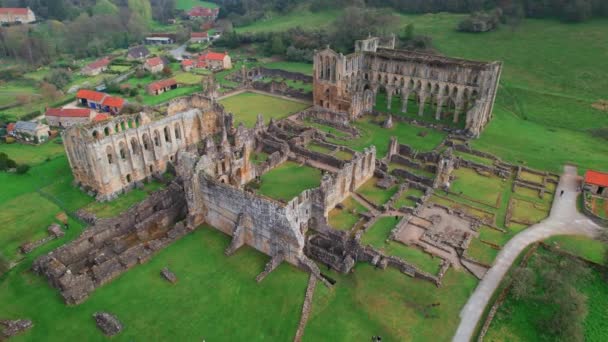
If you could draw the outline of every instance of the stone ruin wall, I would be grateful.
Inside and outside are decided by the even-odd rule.
[[[188,98],[177,99],[170,103],[167,109],[168,116],[154,121],[144,112],[133,116],[122,116],[106,122],[84,126],[73,126],[63,133],[64,146],[76,181],[82,186],[96,191],[98,200],[111,200],[122,192],[135,187],[137,183],[166,171],[168,163],[175,162],[178,151],[192,147],[208,135],[218,132],[224,115],[223,107],[200,95],[195,95]]]
[[[147,262],[155,253],[186,234],[188,230],[180,221],[186,217],[186,201],[181,187],[173,182],[169,187],[153,194],[142,202],[115,218],[101,220],[86,230],[75,240],[37,259],[32,267],[36,273],[44,275],[52,286],[58,289],[67,304],[79,304],[85,301],[95,289],[109,282],[136,265]]]
[[[377,42],[376,38],[356,42],[356,52],[345,56],[328,48],[316,53],[314,58],[313,93],[315,107],[335,112],[348,113],[351,120],[372,112],[378,92],[382,89],[386,91],[389,107],[393,97],[401,98],[401,112],[407,112],[409,99],[413,99],[420,105],[418,115],[422,115],[426,104],[432,105],[435,109],[434,117],[439,120],[446,115],[444,107],[453,112],[454,122],[458,122],[460,115],[466,115],[465,127],[471,135],[478,136],[490,119],[499,81],[502,66],[500,62],[480,62],[394,49],[394,44],[384,46]]]

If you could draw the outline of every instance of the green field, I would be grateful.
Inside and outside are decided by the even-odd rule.
[[[391,217],[380,217],[365,233],[361,241],[362,245],[370,245],[382,251],[388,255],[396,256],[414,265],[423,271],[433,274],[437,273],[442,260],[432,256],[415,247],[410,247],[394,241],[386,241],[389,237],[391,230],[394,229],[398,221]]]
[[[384,129],[381,125],[385,118],[375,118],[366,116],[356,122],[355,125],[359,130],[361,134],[358,138],[344,140],[338,139],[329,139],[329,141],[336,144],[348,146],[355,150],[362,151],[368,146],[375,145],[378,158],[382,158],[386,155],[391,136],[397,137],[400,143],[409,145],[415,149],[421,151],[428,151],[432,150],[440,144],[445,137],[444,133],[437,131],[406,124],[399,122],[394,122],[394,126],[390,129]],[[426,136],[420,136],[420,132],[427,132]]]
[[[450,191],[461,195],[491,207],[497,207],[498,201],[504,189],[505,185],[501,179],[495,176],[484,176],[471,169],[463,168],[454,170],[453,174],[456,178],[451,186]]]
[[[284,31],[288,29],[300,26],[306,29],[326,27],[334,20],[339,13],[338,11],[322,11],[317,13],[313,13],[307,10],[304,9],[298,10],[286,15],[282,15],[271,13],[266,14],[267,19],[260,20],[255,22],[250,25],[235,28],[236,32],[243,33],[247,32],[252,33],[265,32]]]
[[[0,285],[0,303],[2,314],[8,317],[27,317],[36,322],[33,329],[20,336],[17,340],[48,341],[85,340],[92,341],[103,341],[107,340],[95,325],[92,314],[98,311],[110,311],[124,323],[124,330],[115,339],[121,341],[144,340],[223,340],[228,336],[236,340],[292,340],[298,323],[308,275],[285,263],[258,284],[255,280],[256,275],[263,270],[268,257],[250,248],[241,248],[232,257],[225,257],[224,250],[230,243],[229,237],[211,228],[204,227],[167,247],[146,264],[137,266],[109,284],[96,290],[86,302],[73,308],[64,305],[56,289],[51,288],[44,278],[32,274],[25,266],[14,269]],[[158,274],[162,268],[167,266],[178,276],[178,282],[173,286]],[[192,260],[198,260],[195,267]]]
[[[244,92],[218,101],[225,107],[226,111],[234,114],[235,124],[242,122],[248,127],[252,127],[256,124],[258,114],[262,114],[267,125],[271,118],[277,119],[281,119],[300,111],[311,105],[293,101],[291,101],[272,96],[249,92]]]
[[[25,163],[32,164],[37,164],[46,160],[47,158],[52,159],[64,154],[64,148],[62,144],[57,144],[55,139],[39,145],[27,145],[18,143],[6,144],[0,144],[0,152],[6,153],[9,157],[14,160],[19,164]]]
[[[313,72],[313,65],[308,63],[288,62],[270,62],[262,65],[263,66],[270,69],[279,69],[294,72],[300,73],[312,76]]]
[[[95,214],[97,218],[110,218],[118,215],[127,210],[131,207],[147,198],[149,194],[162,188],[162,184],[155,181],[151,183],[146,184],[143,189],[134,189],[112,201],[108,202],[94,202],[83,208],[89,212]]]
[[[602,264],[604,261],[604,255],[608,249],[608,245],[597,240],[594,240],[584,236],[556,236],[544,241],[548,244],[559,249],[573,254],[595,263]]]
[[[303,165],[301,166],[294,162],[288,161],[261,176],[261,185],[258,191],[261,194],[277,200],[288,201],[300,194],[303,190],[314,188],[320,186],[321,175],[321,171],[317,169]]]
[[[176,3],[176,8],[179,10],[186,10],[186,11],[194,7],[199,6],[206,8],[215,8],[219,7],[217,4],[212,2],[199,0],[176,0],[175,5]]]

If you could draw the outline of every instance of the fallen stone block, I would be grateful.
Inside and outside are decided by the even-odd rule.
[[[164,267],[160,272],[162,277],[171,283],[174,284],[177,282],[177,278],[175,274],[168,269],[168,267]]]
[[[0,320],[0,324],[3,328],[1,332],[0,337],[7,338],[7,339],[12,337],[33,327],[32,321],[27,319],[21,319],[17,320]]]
[[[121,332],[123,328],[122,324],[116,317],[109,313],[105,312],[96,312],[93,316],[96,322],[98,328],[107,336],[113,336]]]

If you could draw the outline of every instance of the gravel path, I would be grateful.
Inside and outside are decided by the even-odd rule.
[[[556,235],[584,235],[592,237],[596,236],[600,227],[583,215],[578,212],[576,207],[577,195],[577,188],[579,184],[576,167],[566,166],[565,171],[556,190],[556,194],[549,217],[541,222],[528,228],[511,239],[500,252],[493,265],[479,284],[460,313],[461,322],[453,339],[454,342],[467,342],[471,340],[478,322],[482,317],[484,310],[501,281],[515,260],[526,247],[534,243]],[[564,193],[560,196],[562,189]]]

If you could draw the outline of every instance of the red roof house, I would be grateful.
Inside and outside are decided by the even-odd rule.
[[[95,122],[99,122],[107,120],[111,117],[110,116],[106,114],[98,114],[94,117],[93,121]]]
[[[608,187],[608,173],[598,172],[599,171],[588,170],[585,174],[585,183],[602,187]]]
[[[105,57],[103,58],[95,61],[85,66],[81,71],[82,74],[90,76],[94,76],[99,74],[107,69],[111,61],[109,57]]]
[[[15,123],[10,123],[8,124],[6,129],[8,134],[12,133],[14,131],[15,127]]]
[[[215,20],[217,17],[219,13],[219,8],[206,8],[198,6],[191,8],[187,13],[188,15],[191,19],[198,18],[202,18],[206,19]]]
[[[85,89],[79,89],[76,95],[76,98],[80,100],[87,100],[81,104],[86,105],[86,102],[93,102],[94,103],[101,104],[106,95],[106,94],[99,92],[91,90]]]
[[[162,58],[158,57],[153,57],[148,59],[147,59],[145,63],[144,64],[144,69],[149,71],[153,73],[156,73],[162,71],[164,67],[164,62]]]
[[[193,42],[204,42],[209,41],[209,36],[207,32],[191,32],[190,37],[190,41]]]
[[[231,58],[227,53],[207,52],[207,53],[200,55],[198,59],[200,61],[204,61],[210,69],[232,69]]]
[[[0,8],[0,23],[17,23],[15,22],[24,23],[28,23],[36,21],[35,13],[28,8]]]
[[[91,121],[96,114],[94,110],[87,108],[48,108],[45,114],[45,117],[49,126],[58,127],[68,127],[77,124],[85,124]]]
[[[176,80],[172,78],[168,79],[161,80],[151,83],[147,86],[147,90],[149,94],[154,95],[158,95],[165,92],[166,91],[170,90],[175,89],[178,87]]]
[[[114,114],[118,114],[122,109],[124,105],[125,100],[119,97],[108,96],[106,97],[105,97],[101,105],[102,105],[102,109],[106,112],[108,112]]]

